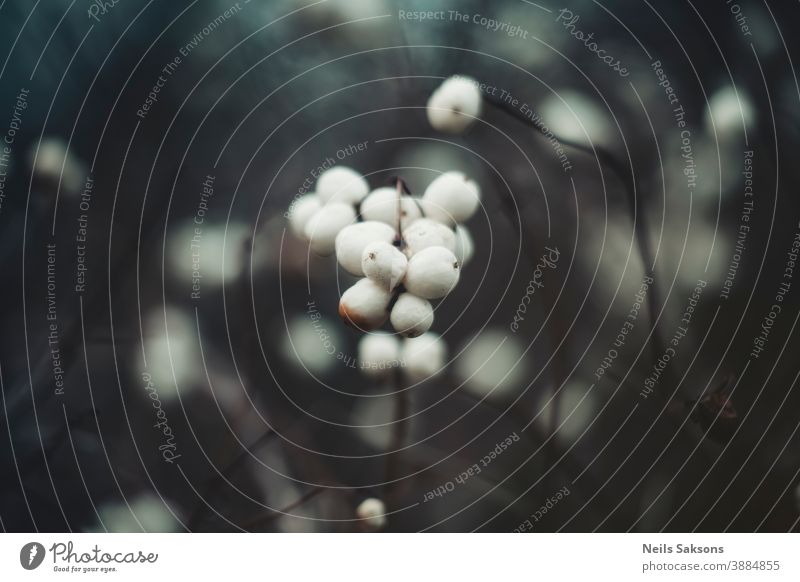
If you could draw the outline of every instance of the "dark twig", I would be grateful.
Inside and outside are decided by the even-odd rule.
[[[254,451],[269,440],[276,433],[271,429],[262,435],[253,443],[244,450],[217,475],[209,478],[201,488],[200,493],[201,497],[198,501],[192,514],[188,524],[188,529],[193,532],[208,508],[203,502],[207,497],[209,501],[215,498],[221,485],[230,478],[241,465],[249,458],[253,455]],[[205,490],[205,494],[201,493]]]
[[[638,208],[636,200],[637,182],[631,167],[618,161],[616,156],[602,146],[598,145],[589,146],[585,144],[564,138],[554,133],[553,137],[561,143],[597,158],[600,163],[608,167],[622,183],[625,189],[629,210],[634,226],[638,251],[646,273],[654,278],[654,260],[647,233],[646,217],[644,212],[637,212]],[[484,100],[490,105],[536,131],[541,135],[546,136],[544,129],[507,102],[490,95],[484,95]],[[658,315],[657,310],[660,303],[657,290],[657,285],[653,285],[649,292],[648,310],[653,330],[652,337],[652,343],[655,361],[663,352],[663,347],[657,327]]]
[[[394,417],[392,427],[392,434],[389,446],[389,455],[386,462],[385,487],[384,502],[390,507],[392,497],[397,489],[397,480],[401,473],[401,455],[400,450],[403,446],[407,438],[410,413],[410,402],[408,391],[403,389],[402,379],[400,368],[394,369],[395,382],[394,405]]]
[[[507,415],[508,421],[520,431],[525,430],[523,437],[528,439],[532,443],[536,442],[535,435],[537,435],[542,439],[550,438],[552,443],[552,452],[557,458],[561,458],[562,474],[565,477],[578,475],[582,473],[580,487],[586,491],[597,492],[602,488],[590,472],[583,473],[583,468],[573,455],[563,450],[556,441],[555,435],[548,435],[540,431],[535,431],[535,426],[531,425],[530,412],[524,409],[522,400],[515,403],[505,402],[499,403],[486,398],[482,398],[462,388],[457,391],[458,395],[473,402],[483,408],[492,410],[503,415]],[[547,463],[547,468],[550,472],[551,479],[555,479],[558,473],[555,468],[555,463]],[[575,478],[570,484],[570,488],[574,487],[577,480]],[[601,497],[606,497],[606,493],[602,492]],[[453,385],[452,379],[447,385]],[[561,487],[560,482],[556,487]]]

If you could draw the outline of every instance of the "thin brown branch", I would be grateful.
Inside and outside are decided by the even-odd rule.
[[[402,473],[402,455],[400,451],[407,439],[410,414],[410,399],[407,390],[403,389],[401,370],[397,367],[394,372],[395,381],[394,404],[394,415],[392,427],[392,434],[389,446],[389,453],[386,462],[384,501],[390,506],[399,484],[397,481]]]
[[[217,495],[222,484],[228,481],[239,467],[244,463],[244,461],[251,457],[258,448],[269,440],[276,434],[271,428],[262,435],[253,443],[244,450],[220,472],[207,480],[200,490],[200,498],[197,503],[188,523],[188,529],[193,532],[199,524],[201,519],[205,514],[208,508],[205,501],[214,499]]]

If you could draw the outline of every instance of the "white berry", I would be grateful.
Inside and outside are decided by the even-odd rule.
[[[359,367],[366,374],[375,377],[384,377],[394,368],[399,365],[399,357],[400,343],[395,336],[386,332],[374,332],[365,335],[359,342],[358,351]]]
[[[449,225],[466,221],[475,213],[480,203],[480,190],[476,182],[467,178],[463,173],[456,171],[451,171],[442,174],[432,181],[426,189],[422,198],[425,215],[444,224]]]
[[[305,234],[309,241],[312,251],[323,256],[331,255],[335,249],[335,239],[340,231],[355,220],[356,216],[355,210],[351,205],[342,203],[330,203],[319,209],[308,221],[305,227]]]
[[[60,183],[65,192],[72,194],[80,190],[84,184],[84,177],[86,173],[84,163],[74,154],[74,150],[68,149],[68,144],[61,137],[44,137],[38,145],[32,144],[28,154],[33,174],[39,179]]]
[[[384,503],[380,500],[376,498],[368,498],[360,503],[356,510],[357,517],[362,520],[369,530],[373,531],[377,531],[383,528],[386,523],[386,508]]]
[[[429,301],[410,293],[401,293],[391,311],[390,317],[390,321],[395,330],[406,337],[415,337],[419,336],[430,329],[434,318],[433,307]]]
[[[462,266],[470,261],[474,253],[474,243],[471,235],[466,227],[462,225],[458,225],[455,229],[455,246],[454,253],[459,262]]]
[[[340,300],[339,307],[339,315],[346,324],[363,331],[371,331],[381,326],[388,317],[387,307],[390,300],[390,292],[367,278],[362,278],[351,287],[345,291]]]
[[[290,207],[288,212],[290,225],[293,232],[297,237],[305,238],[305,227],[310,219],[321,207],[321,202],[318,196],[314,194],[308,194],[296,199]]]
[[[336,257],[340,265],[351,274],[363,276],[364,272],[362,268],[362,257],[365,247],[374,242],[380,242],[391,243],[395,237],[395,230],[385,223],[374,221],[367,221],[348,225],[339,232],[335,240]]]
[[[404,278],[407,270],[408,259],[396,246],[383,241],[367,244],[364,249],[361,262],[364,275],[391,292]]]
[[[469,77],[455,76],[447,79],[434,91],[427,103],[427,113],[428,119],[434,129],[447,133],[456,134],[463,133],[481,115],[482,105],[482,97],[477,82]]]
[[[459,279],[460,271],[460,265],[454,254],[446,248],[437,246],[424,249],[412,256],[409,262],[404,282],[408,291],[426,299],[437,299],[445,296],[455,287]]]
[[[407,377],[413,382],[419,382],[440,373],[445,365],[446,355],[446,345],[439,335],[432,332],[427,332],[416,338],[408,338],[404,341],[401,351],[401,359]]]
[[[396,188],[384,187],[373,191],[362,201],[360,209],[362,216],[365,220],[371,220],[383,222],[395,228],[398,223],[398,194]],[[416,199],[409,196],[400,196],[401,228],[405,228],[421,216],[421,210]]]
[[[755,118],[754,108],[747,94],[741,90],[735,90],[733,86],[725,86],[715,92],[708,101],[705,119],[706,126],[709,132],[714,134],[718,137],[728,138],[754,126]]]
[[[351,204],[357,204],[369,193],[369,186],[364,177],[354,170],[344,166],[336,166],[320,174],[316,186],[317,194],[323,202],[341,202]]]
[[[406,254],[412,256],[417,253],[426,248],[437,246],[443,247],[454,252],[455,248],[455,236],[453,231],[439,222],[426,218],[420,218],[412,223],[402,234],[406,244]]]

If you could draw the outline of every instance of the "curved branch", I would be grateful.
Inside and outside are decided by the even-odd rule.
[[[624,186],[629,210],[633,224],[640,258],[647,275],[654,278],[654,261],[649,239],[647,233],[646,217],[644,212],[638,212],[638,207],[636,199],[637,181],[631,166],[622,163],[608,150],[600,145],[587,145],[573,140],[565,139],[552,132],[552,136],[562,144],[597,158],[599,162],[609,168],[616,176]],[[491,95],[484,95],[484,100],[493,107],[536,131],[541,135],[547,137],[544,129],[507,102]],[[658,316],[657,308],[660,303],[658,295],[657,285],[653,285],[649,291],[648,312],[652,327],[652,343],[655,361],[663,352],[663,345],[657,329]]]

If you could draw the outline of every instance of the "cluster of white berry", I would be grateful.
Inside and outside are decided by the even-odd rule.
[[[312,251],[320,255],[335,254],[340,265],[348,272],[362,278],[342,294],[338,312],[347,325],[363,331],[378,330],[388,319],[397,332],[409,338],[420,336],[431,327],[434,317],[431,300],[441,299],[453,290],[459,280],[461,266],[469,260],[473,251],[472,237],[462,224],[475,213],[480,203],[479,185],[457,171],[443,173],[431,182],[421,197],[410,196],[402,181],[397,178],[395,186],[378,188],[370,192],[366,179],[350,168],[337,166],[322,173],[318,179],[315,193],[298,198],[288,212],[293,232],[309,241]]]

